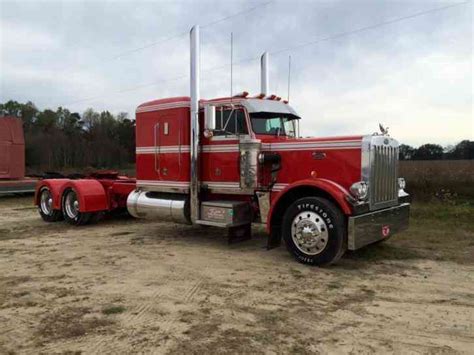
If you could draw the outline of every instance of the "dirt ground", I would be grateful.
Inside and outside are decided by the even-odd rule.
[[[414,205],[411,229],[383,244],[347,254],[336,266],[325,268],[309,267],[295,262],[283,247],[266,251],[264,229],[254,229],[254,239],[229,246],[221,230],[163,223],[138,221],[126,218],[102,221],[98,224],[79,228],[69,226],[62,222],[51,224],[44,223],[31,203],[31,197],[5,197],[0,199],[0,353],[71,353],[192,353],[410,353],[474,353],[474,207],[468,205],[454,206]]]

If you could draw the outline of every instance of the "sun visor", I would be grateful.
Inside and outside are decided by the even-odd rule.
[[[292,116],[296,119],[299,119],[300,117],[292,107],[285,103],[281,101],[261,99],[248,99],[246,100],[242,100],[241,104],[246,108],[249,113],[280,113],[287,114]]]

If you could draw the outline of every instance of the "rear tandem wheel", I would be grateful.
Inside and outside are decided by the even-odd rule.
[[[57,210],[53,209],[53,199],[52,194],[49,188],[45,186],[41,188],[39,196],[39,202],[38,206],[40,215],[44,221],[49,222],[55,222],[63,219],[63,215],[61,210]]]
[[[69,187],[64,193],[62,199],[62,207],[64,218],[69,224],[78,226],[87,224],[96,220],[96,215],[99,213],[80,212],[80,204],[75,190]]]

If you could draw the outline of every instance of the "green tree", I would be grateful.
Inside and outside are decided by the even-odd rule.
[[[474,159],[474,141],[467,140],[463,140],[456,145],[446,154],[447,158],[452,159]]]
[[[418,160],[437,160],[442,159],[443,155],[443,147],[437,144],[424,144],[415,150],[414,154],[413,159]]]
[[[399,159],[402,160],[411,160],[413,157],[416,149],[408,145],[402,144],[399,147]]]

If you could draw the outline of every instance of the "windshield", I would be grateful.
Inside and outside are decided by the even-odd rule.
[[[251,113],[250,116],[253,129],[255,134],[269,135],[273,135],[277,136],[282,135],[293,137],[297,136],[296,135],[295,123],[296,121],[295,117],[287,114],[271,113]]]

